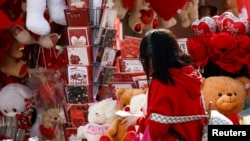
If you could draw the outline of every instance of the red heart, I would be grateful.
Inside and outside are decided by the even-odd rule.
[[[78,128],[79,126],[84,125],[84,119],[80,117],[76,117],[72,119],[72,123],[74,127]]]
[[[154,16],[154,11],[152,9],[146,10],[142,9],[144,10],[140,10],[141,15],[140,19],[141,17],[141,21],[145,24],[146,24],[150,23]]]
[[[244,35],[246,32],[246,26],[243,21],[240,21],[240,19],[236,20],[238,19],[234,19],[226,18],[225,20],[224,18],[222,25],[222,30],[220,31],[225,32],[227,32],[234,36],[240,35]]]
[[[194,32],[196,36],[200,36],[208,33],[215,32],[216,32],[216,25],[214,19],[210,17],[204,17],[199,20],[194,21],[191,26],[192,31]]]
[[[150,3],[150,7],[151,5],[152,9],[154,9],[157,14],[165,20],[167,21],[171,18],[175,16],[177,13],[178,9],[182,9],[186,3],[188,1],[186,0],[170,0],[166,1],[160,0],[145,0]]]

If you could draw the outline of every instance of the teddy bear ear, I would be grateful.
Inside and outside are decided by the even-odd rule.
[[[126,90],[125,88],[119,88],[116,92],[116,96],[119,100],[121,96]]]
[[[235,78],[238,80],[243,84],[246,91],[247,97],[250,96],[250,79],[244,76],[240,77]]]

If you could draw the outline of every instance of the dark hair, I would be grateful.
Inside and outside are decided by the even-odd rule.
[[[140,46],[140,60],[142,61],[143,67],[148,79],[149,79],[150,75],[149,73],[150,69],[149,63],[149,59],[152,58],[152,62],[153,72],[152,77],[157,79],[162,82],[162,83],[175,85],[174,81],[169,71],[170,68],[181,68],[184,66],[191,65],[192,63],[191,57],[187,54],[183,52],[179,46],[175,36],[174,35],[170,30],[164,29],[155,29],[146,33],[145,35],[142,39]],[[151,47],[149,51],[147,50]]]

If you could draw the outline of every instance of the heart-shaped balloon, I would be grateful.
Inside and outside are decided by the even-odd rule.
[[[181,10],[184,6],[186,4],[187,0],[170,0],[166,1],[158,0],[145,0],[150,3],[150,6],[154,9],[157,14],[165,20],[167,21],[171,18],[175,16],[179,10]]]
[[[221,28],[221,32],[227,32],[234,36],[243,35],[247,32],[248,22],[246,19],[241,19],[237,17],[232,14],[233,15],[226,15],[223,20],[222,23]]]
[[[194,21],[191,26],[191,28],[193,32],[195,35],[196,36],[200,36],[208,33],[215,32],[216,32],[216,28],[214,20],[210,17],[204,17],[199,20]]]

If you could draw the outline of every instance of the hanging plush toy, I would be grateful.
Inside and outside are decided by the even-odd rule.
[[[48,19],[45,18],[44,15],[46,8],[48,8],[49,16],[50,20],[60,25],[67,25],[64,13],[64,11],[67,7],[65,0],[27,0],[27,10],[26,25],[29,30],[34,33],[40,35],[45,35],[50,33],[50,22],[49,24]]]

